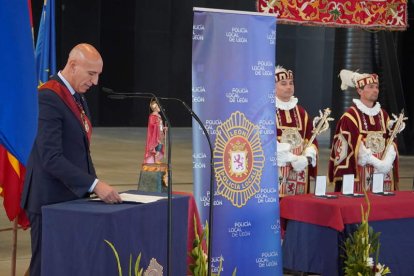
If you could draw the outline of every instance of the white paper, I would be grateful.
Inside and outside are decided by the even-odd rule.
[[[168,197],[164,196],[159,196],[147,195],[137,194],[125,193],[121,193],[119,194],[122,200],[123,201],[128,202],[145,203],[149,203],[157,201],[162,199],[166,199]],[[100,201],[102,200],[99,198],[95,198],[91,200],[95,200]]]
[[[125,193],[121,193],[120,196],[123,201],[133,202],[142,203],[149,203],[157,201],[162,199],[166,199],[168,197],[164,196],[157,196],[149,195],[135,194]]]
[[[372,192],[375,193],[383,193],[383,185],[384,175],[381,173],[376,173],[374,174],[373,175],[373,183]]]
[[[354,194],[354,174],[346,174],[348,175],[343,175],[342,189],[342,193],[345,195]]]
[[[326,193],[326,176],[317,176],[316,178],[315,195],[318,196],[324,196]]]

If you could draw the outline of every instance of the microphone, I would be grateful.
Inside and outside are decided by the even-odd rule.
[[[111,94],[113,95],[108,95],[108,98],[113,99],[122,100],[127,98],[127,96],[123,95]]]
[[[102,87],[102,91],[108,94],[108,98],[114,99],[118,99],[137,98],[153,98],[157,101],[158,105],[159,103],[158,100],[159,99],[154,93],[148,92],[118,92],[113,90],[113,89],[105,87]],[[161,110],[161,106],[159,105],[159,106]]]
[[[171,159],[171,125],[169,120],[166,114],[164,109],[161,104],[158,97],[154,93],[140,92],[117,92],[110,88],[102,87],[102,91],[108,94],[108,98],[116,99],[139,98],[151,98],[155,100],[158,105],[160,109],[161,113],[165,119],[166,126],[168,127],[167,136],[167,164],[168,186],[168,190],[167,225],[167,275],[171,275],[172,268],[171,270],[172,263],[171,259],[172,251],[172,182]]]
[[[106,93],[111,94],[116,93],[113,89],[105,87],[101,87],[102,91]]]
[[[183,104],[186,109],[188,110],[191,115],[197,122],[202,129],[206,137],[209,146],[210,154],[210,183],[209,190],[210,194],[209,203],[209,220],[208,224],[209,230],[209,235],[207,243],[208,243],[208,255],[207,253],[208,266],[207,275],[211,275],[211,264],[212,248],[213,226],[214,192],[214,168],[213,153],[213,149],[210,137],[207,130],[202,122],[195,112],[188,106],[186,102],[178,98],[173,98],[159,97],[159,99],[164,100],[172,100],[177,101]]]

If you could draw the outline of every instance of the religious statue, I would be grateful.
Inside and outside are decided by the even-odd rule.
[[[164,154],[165,134],[167,130],[167,127],[165,127],[160,113],[160,108],[155,100],[151,100],[150,104],[150,108],[151,112],[149,116],[148,122],[147,135],[146,146],[145,150],[144,163],[160,163],[163,158]]]

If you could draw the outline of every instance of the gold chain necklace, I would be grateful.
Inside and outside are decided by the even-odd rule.
[[[83,107],[81,104],[81,103],[78,102],[75,97],[74,97],[76,105],[77,105],[79,112],[80,110],[80,115],[82,122],[84,126],[84,130],[86,131],[87,134],[89,131],[89,126],[86,119],[87,117]],[[81,97],[80,95],[80,100],[82,100]]]

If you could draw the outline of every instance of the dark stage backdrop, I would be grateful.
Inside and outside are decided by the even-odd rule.
[[[93,126],[145,126],[147,123],[149,99],[112,100],[107,97],[100,87],[108,87],[118,91],[129,92],[151,92],[159,96],[180,98],[191,105],[191,84],[192,12],[193,7],[199,7],[251,11],[255,11],[255,0],[163,0],[159,1],[147,0],[81,0],[56,0],[57,60],[59,69],[63,67],[69,50],[79,42],[89,42],[101,51],[104,61],[104,67],[99,86],[86,94],[92,113]],[[331,106],[334,100],[332,96],[339,88],[335,79],[339,72],[335,72],[334,65],[335,55],[341,52],[335,49],[335,37],[338,31],[333,28],[307,27],[288,25],[277,25],[277,48],[276,52],[277,63],[294,70],[295,76],[295,93],[302,105],[314,116],[319,109]],[[381,93],[388,96],[380,98],[382,106],[394,106],[394,110],[404,107],[410,118],[414,118],[414,78],[410,77],[414,74],[414,35],[412,27],[405,32],[378,32],[379,37],[384,33],[383,38],[378,45],[379,59],[394,56],[393,62],[376,62],[376,66],[396,66],[400,69],[401,81],[395,85],[400,90],[397,98],[393,100],[394,89],[389,89],[389,85],[382,87]],[[173,127],[177,126],[191,126],[191,117],[181,104],[174,102],[164,102],[164,107]],[[414,120],[411,119],[405,132],[405,139],[401,142],[411,146],[414,142]],[[32,0],[36,34],[43,0]],[[413,11],[413,1],[408,1],[410,17]],[[412,15],[408,22],[409,26],[413,26]],[[412,147],[406,147],[407,151],[414,154]],[[385,75],[396,70],[383,70]],[[386,79],[395,81],[395,76]]]

